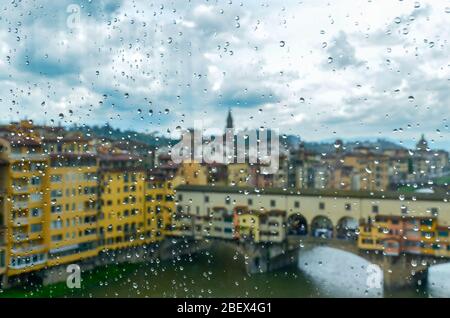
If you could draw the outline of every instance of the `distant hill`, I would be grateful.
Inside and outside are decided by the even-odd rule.
[[[131,140],[141,142],[152,147],[163,147],[175,144],[177,141],[160,135],[158,132],[148,133],[142,133],[131,130],[130,129],[124,130],[110,126],[108,123],[102,126],[73,126],[68,129],[72,131],[80,131],[86,135],[93,137],[105,138],[115,140]],[[358,141],[344,142],[345,149],[349,151],[358,146],[365,146],[381,150],[390,149],[404,149],[404,147],[393,142],[383,139],[379,139],[375,141]],[[306,149],[320,153],[327,153],[335,151],[334,142],[305,142]],[[280,144],[285,148],[298,148],[302,140],[298,135],[284,135],[280,134]]]
[[[174,144],[174,141],[169,138],[160,135],[156,132],[150,134],[144,133],[140,133],[135,131],[129,130],[122,130],[117,128],[113,128],[113,127],[107,124],[101,126],[73,126],[68,129],[74,131],[79,131],[88,136],[93,137],[103,138],[115,140],[131,140],[141,142],[148,145],[152,147],[162,147],[166,146],[170,144]]]
[[[375,141],[358,141],[344,142],[344,146],[347,151],[352,151],[355,147],[362,146],[369,147],[380,151],[390,149],[404,149],[406,148],[394,142],[383,139],[379,139]],[[305,148],[311,151],[314,151],[320,153],[328,153],[336,151],[334,147],[334,142],[305,142]]]

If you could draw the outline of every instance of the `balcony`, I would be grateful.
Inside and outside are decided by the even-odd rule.
[[[33,232],[28,235],[28,239],[31,240],[39,240],[43,239],[43,232]]]
[[[419,231],[420,227],[421,226],[417,223],[405,222],[404,225],[404,230],[408,230],[408,231],[410,230]]]
[[[24,261],[19,264],[13,264],[9,265],[9,269],[12,270],[19,270],[30,269],[39,265],[45,264],[46,260],[47,261],[45,257],[42,258],[35,261]]]
[[[13,160],[20,160],[25,159],[23,160],[38,161],[45,160],[47,159],[47,155],[45,154],[25,153],[10,153],[9,157]]]
[[[12,223],[13,226],[21,226],[28,225],[28,218],[26,217],[19,217],[14,219],[13,219],[11,223]]]
[[[408,241],[420,241],[421,239],[421,232],[414,230],[406,230],[404,234],[404,239]]]
[[[23,242],[29,240],[29,238],[27,234],[23,233],[14,233],[13,236],[13,241],[16,242]]]
[[[28,201],[21,201],[17,202],[13,202],[12,207],[13,205],[13,209],[27,209],[28,207]]]
[[[13,169],[11,172],[11,177],[15,179],[26,178],[28,178],[30,175],[31,171],[24,169],[19,170]]]
[[[29,189],[28,186],[12,186],[12,192],[18,194],[29,193]]]
[[[12,254],[18,255],[19,254],[26,254],[44,250],[45,249],[45,245],[42,244],[40,245],[26,246],[14,248],[11,249]]]

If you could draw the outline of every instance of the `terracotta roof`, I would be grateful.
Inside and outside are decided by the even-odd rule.
[[[144,167],[101,167],[99,170],[102,172],[143,172],[145,171]]]
[[[130,154],[100,154],[99,157],[101,161],[136,161],[140,160],[140,157]]]
[[[1,137],[6,140],[13,146],[21,146],[19,145],[28,146],[39,146],[42,144],[38,141],[33,139],[20,136],[3,136],[5,137]]]
[[[170,174],[174,171],[168,169],[154,168],[156,169],[148,170],[147,173],[147,181],[162,181],[169,180],[173,179],[174,175],[175,174]]]
[[[82,154],[74,153],[51,153],[50,156],[51,159],[55,159],[72,158],[96,158],[96,154],[88,153],[80,153]]]

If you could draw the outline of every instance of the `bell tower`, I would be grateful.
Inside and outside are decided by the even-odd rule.
[[[231,107],[228,112],[228,114],[226,122],[226,127],[227,129],[231,129],[234,128],[233,125],[233,120],[231,111]]]

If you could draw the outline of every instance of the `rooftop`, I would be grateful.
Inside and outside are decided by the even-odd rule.
[[[101,161],[139,161],[141,158],[132,154],[124,153],[110,153],[106,154],[100,154],[99,157]]]
[[[42,139],[42,143],[69,143],[73,142],[74,143],[86,143],[90,141],[91,139],[80,136],[43,136]]]
[[[37,147],[41,146],[41,143],[37,140],[34,139],[30,137],[20,136],[14,136],[8,135],[10,136],[2,136],[1,139],[3,139],[7,141],[10,145],[14,147],[18,146],[32,146]]]
[[[309,196],[327,197],[354,198],[364,199],[362,198],[375,199],[384,199],[399,200],[401,195],[404,201],[418,200],[429,201],[447,201],[450,197],[450,195],[436,194],[412,193],[393,192],[359,191],[336,190],[332,189],[321,190],[315,189],[291,189],[273,188],[259,189],[252,187],[213,186],[200,185],[181,185],[176,188],[177,191],[198,192],[240,194],[249,193],[247,194],[278,195]]]

